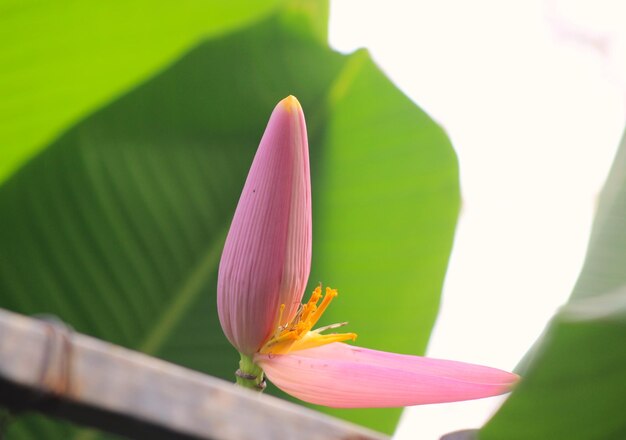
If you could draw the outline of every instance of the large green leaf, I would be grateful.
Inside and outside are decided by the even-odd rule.
[[[0,5],[0,158],[0,182],[65,128],[98,106],[107,102],[168,64],[202,37],[214,37],[243,26],[269,13],[280,0],[238,0],[226,2],[199,0],[183,0],[175,2],[142,0],[97,2],[82,1],[4,0]]]
[[[423,352],[436,311],[459,204],[456,158],[443,131],[388,81],[363,50],[347,57],[333,52],[322,42],[320,25],[310,25],[311,32],[302,31],[303,9],[292,22],[284,12],[247,30],[205,42],[162,73],[72,128],[5,183],[0,190],[0,306],[24,313],[53,312],[73,325],[77,330],[231,380],[238,358],[223,336],[217,320],[215,300],[216,271],[223,242],[251,160],[273,106],[288,93],[299,97],[309,124],[314,200],[314,271],[311,287],[321,280],[341,290],[328,320],[349,320],[364,346],[418,354]],[[387,432],[394,429],[401,410],[334,411],[338,415]],[[28,426],[14,424],[15,432],[47,432],[31,420]]]
[[[492,439],[622,439],[626,438],[626,222],[626,136],[623,141],[602,194],[591,237],[586,261],[570,300],[554,318],[544,336],[527,361],[523,381],[497,414],[482,430],[479,438]]]
[[[330,111],[327,117],[321,151],[313,151],[316,161],[314,171],[314,259],[310,287],[320,281],[339,289],[340,296],[324,316],[326,323],[350,321],[350,330],[358,333],[357,345],[391,351],[423,354],[437,313],[440,293],[449,255],[459,201],[456,158],[443,131],[389,82],[364,52],[353,54],[329,93]],[[327,412],[388,432],[393,431],[400,413],[397,409],[377,410],[333,410]]]

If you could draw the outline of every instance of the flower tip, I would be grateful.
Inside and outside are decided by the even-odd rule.
[[[520,382],[521,378],[522,377],[515,373],[508,373],[509,375],[509,379],[507,385],[508,386],[507,391],[508,392],[512,391],[518,384]]]
[[[302,108],[298,100],[295,96],[291,95],[289,95],[280,102],[290,114],[293,110],[298,111],[302,111]]]

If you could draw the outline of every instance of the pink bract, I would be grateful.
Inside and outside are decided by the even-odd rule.
[[[257,351],[278,325],[278,313],[281,304],[285,304],[283,323],[292,318],[300,304],[310,271],[311,257],[311,196],[307,133],[303,111],[296,97],[290,96],[281,101],[274,109],[255,156],[233,218],[220,263],[218,277],[218,312],[221,325],[227,337],[240,353],[251,355]]]
[[[282,390],[306,402],[333,407],[348,408],[371,407],[396,407],[467,400],[493,396],[508,392],[519,379],[517,375],[493,368],[460,362],[397,354],[367,349],[340,343],[334,343],[283,355],[256,355],[254,359],[263,369],[270,380]]]

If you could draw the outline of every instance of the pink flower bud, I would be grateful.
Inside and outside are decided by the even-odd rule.
[[[256,352],[278,327],[291,319],[299,307],[310,271],[311,255],[311,202],[308,145],[304,115],[297,98],[290,96],[281,101],[274,109],[253,161],[233,218],[221,259],[218,276],[218,312],[221,325],[228,339],[241,353],[249,356]],[[279,323],[281,304],[285,306]]]

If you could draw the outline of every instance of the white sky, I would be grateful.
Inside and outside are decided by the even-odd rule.
[[[463,208],[444,291],[442,308],[429,348],[428,355],[473,362],[511,370],[535,340],[556,308],[565,302],[575,282],[583,260],[596,199],[612,161],[626,118],[626,3],[620,0],[480,0],[398,1],[335,0],[331,3],[330,44],[345,53],[366,46],[382,69],[409,96],[447,129],[460,159]],[[469,402],[408,408],[396,433],[396,439],[435,439],[454,430],[480,427],[500,403],[500,397]]]

